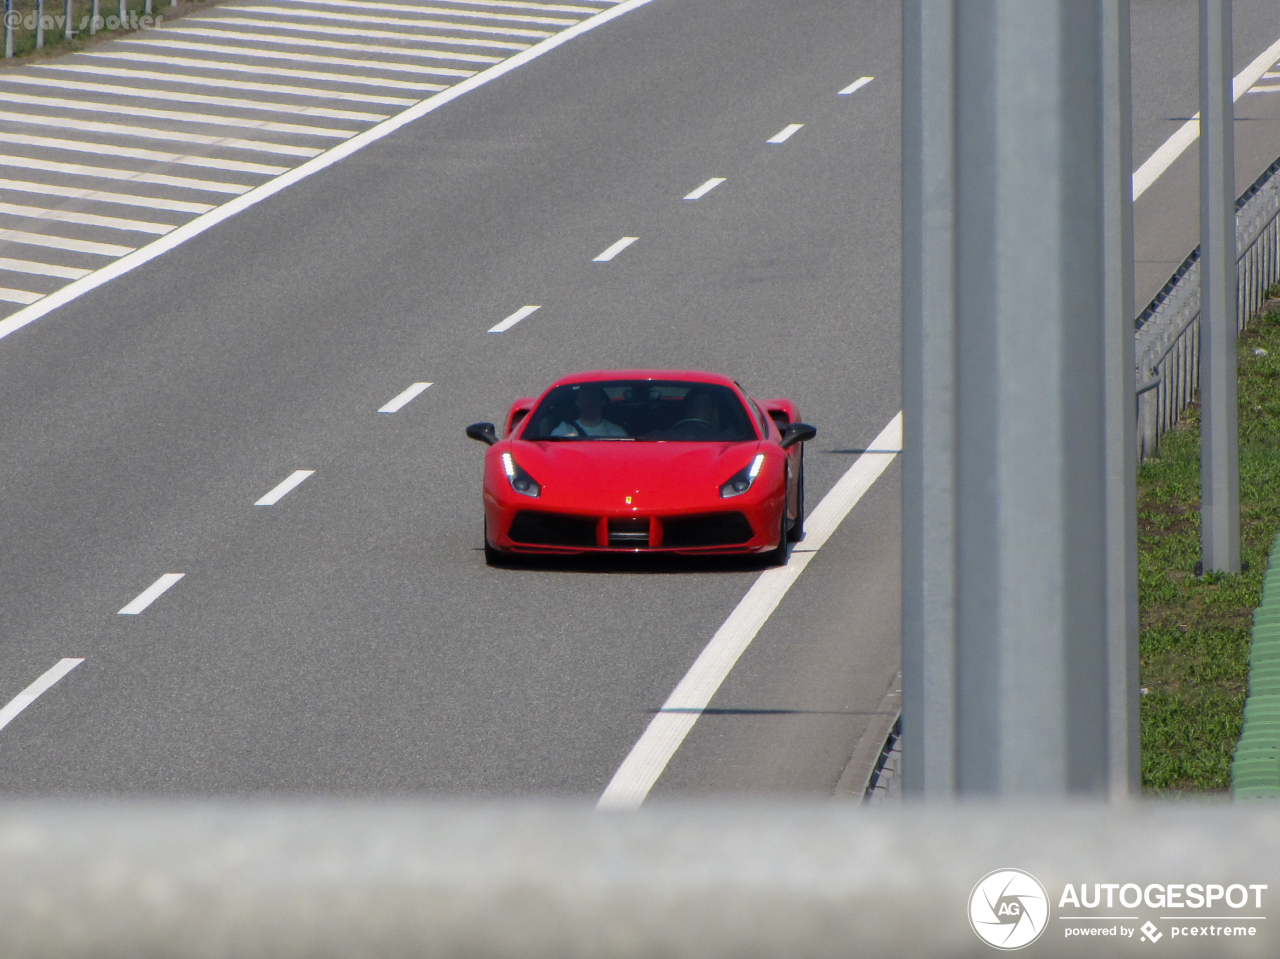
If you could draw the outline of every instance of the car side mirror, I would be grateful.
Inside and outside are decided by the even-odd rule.
[[[791,423],[783,431],[779,445],[784,449],[814,439],[817,433],[816,427],[803,423]]]
[[[491,446],[499,442],[494,424],[487,422],[480,422],[466,427],[466,435],[470,438],[484,443]]]

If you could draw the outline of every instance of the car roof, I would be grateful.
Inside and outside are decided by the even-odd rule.
[[[737,385],[732,378],[721,374],[702,371],[683,370],[639,369],[624,369],[622,370],[601,370],[576,373],[562,377],[554,382],[550,388],[566,385],[607,380],[672,380],[716,384],[733,388]]]

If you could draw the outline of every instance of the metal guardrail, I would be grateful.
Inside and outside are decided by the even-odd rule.
[[[1155,454],[1161,435],[1176,424],[1179,415],[1191,401],[1198,384],[1200,311],[1199,250],[1193,251],[1137,319],[1136,345],[1138,404],[1138,451],[1142,460]],[[1280,162],[1276,161],[1237,202],[1238,296],[1238,329],[1242,329],[1265,301],[1265,291],[1280,278]]]
[[[1177,955],[1280,956],[1280,916],[1267,918],[1280,891],[1280,818],[1265,804],[1012,805],[884,806],[874,809],[846,804],[747,805],[722,802],[602,814],[580,805],[537,803],[448,804],[421,802],[82,802],[0,804],[0,954],[8,959],[134,957],[277,959],[340,957],[467,957],[471,959],[649,959],[990,957],[996,953],[970,927],[970,896],[987,873],[1009,867],[1028,871],[1043,887],[1048,920],[1029,957],[1149,955],[1153,946],[1139,935],[1146,921],[1160,934],[1157,953]],[[1220,901],[1199,909],[1164,904],[1167,884],[1218,884]],[[1253,933],[1206,942],[1190,936],[1190,926],[1253,928]],[[1132,931],[1084,941],[1066,930],[1120,925]],[[1097,900],[1094,884],[1110,884],[1126,906]],[[1065,902],[1067,883],[1095,907]]]

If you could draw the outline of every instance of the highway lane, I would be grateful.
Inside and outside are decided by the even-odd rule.
[[[823,432],[808,456],[811,507],[897,410],[897,6],[891,3],[691,4],[657,0],[394,135],[10,337],[0,352],[3,519],[0,688],[16,692],[64,655],[86,661],[2,732],[0,787],[9,792],[288,792],[598,793],[662,700],[757,574],[737,565],[487,570],[479,553],[479,448],[460,429],[569,369],[636,364],[701,366],[732,371],[758,396],[791,395]],[[686,749],[728,757],[705,769],[673,767],[673,787],[829,792],[896,666],[896,468],[890,470],[784,602],[722,695],[729,708],[691,736]],[[166,571],[186,575],[137,617],[115,613]],[[273,507],[251,505],[298,468],[317,472]],[[435,384],[394,415],[375,410],[417,380]],[[484,331],[525,303],[543,308],[502,335]],[[624,234],[640,239],[607,265],[590,259]],[[712,175],[727,181],[696,203],[680,199]],[[850,98],[835,93],[862,74],[882,77]],[[805,126],[783,145],[765,142],[790,122]]]

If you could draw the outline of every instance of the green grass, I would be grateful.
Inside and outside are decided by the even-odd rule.
[[[1242,526],[1242,559],[1250,568],[1240,576],[1210,574],[1196,579],[1194,569],[1199,557],[1199,407],[1189,407],[1178,428],[1164,435],[1158,455],[1139,470],[1138,506],[1140,638],[1142,687],[1142,776],[1145,791],[1168,794],[1225,791],[1230,788],[1230,760],[1240,732],[1246,689],[1252,609],[1259,605],[1268,551],[1280,525],[1280,312],[1267,312],[1239,337],[1240,487]]]
[[[14,58],[0,60],[0,64],[10,66],[40,58],[56,56],[81,50],[97,42],[131,32],[131,26],[108,30],[104,25],[92,33],[88,24],[81,30],[81,23],[92,14],[92,0],[73,0],[71,21],[75,34],[69,42],[64,35],[65,27],[46,21],[43,49],[36,49],[37,31],[27,26],[27,16],[35,14],[37,7],[36,0],[14,0],[13,9],[24,15],[24,23],[14,31]],[[215,0],[181,0],[176,7],[170,5],[170,0],[152,0],[152,18],[167,21],[213,6]],[[65,25],[65,0],[44,0],[45,17],[62,18]],[[119,16],[120,0],[99,0],[99,15],[104,19]],[[145,0],[126,0],[126,14],[136,14],[139,19],[144,15]]]

